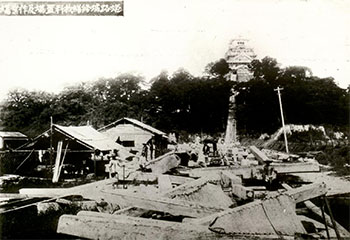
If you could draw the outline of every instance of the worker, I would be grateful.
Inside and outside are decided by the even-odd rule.
[[[204,155],[208,155],[210,151],[210,147],[209,147],[208,143],[205,142],[203,146],[203,149],[202,150]]]
[[[147,155],[148,157],[148,145],[145,143],[143,143],[143,147],[141,153],[139,157],[139,165],[141,169],[145,169],[144,168],[148,160]]]
[[[118,151],[116,148],[115,150],[111,151],[109,157],[108,155],[109,160],[110,160],[108,165],[109,177],[111,180],[112,178],[116,179],[116,182],[113,183],[113,187],[118,186],[119,175],[118,174],[118,168],[122,167],[122,160],[119,156]]]
[[[229,165],[229,162],[227,158],[227,151],[225,143],[223,138],[221,138],[218,142],[217,144],[218,154],[220,157],[222,161],[222,165]]]
[[[148,145],[147,143],[143,143],[143,147],[141,153],[141,158],[142,156],[147,163],[148,160]]]
[[[156,152],[155,141],[153,137],[148,141],[149,158],[151,160],[155,159],[155,150]]]

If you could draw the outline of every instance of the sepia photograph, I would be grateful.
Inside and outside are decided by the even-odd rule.
[[[350,239],[350,2],[346,0],[105,0],[0,0],[0,239],[175,239],[338,239]]]

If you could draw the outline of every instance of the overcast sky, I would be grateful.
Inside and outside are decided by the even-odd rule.
[[[274,57],[284,66],[294,65],[309,66],[316,76],[323,77],[333,76],[340,87],[346,88],[350,83],[350,1],[344,0],[253,0],[124,0],[124,17],[0,17],[0,76],[1,80],[0,99],[4,99],[9,90],[18,87],[30,90],[44,90],[50,92],[59,92],[66,86],[78,82],[95,80],[101,77],[111,77],[126,71],[135,71],[145,76],[146,80],[158,75],[162,69],[167,70],[171,73],[182,66],[194,75],[201,75],[207,63],[223,58],[230,40],[239,36],[251,39],[250,43],[260,59],[266,56]]]

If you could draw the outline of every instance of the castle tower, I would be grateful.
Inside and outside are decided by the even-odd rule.
[[[236,38],[238,39],[233,39],[230,43],[229,48],[227,52],[225,57],[231,71],[228,76],[229,80],[234,81],[240,82],[244,82],[248,81],[252,78],[252,74],[248,66],[251,62],[253,60],[256,58],[256,54],[254,52],[253,48],[248,47],[247,44],[249,40],[241,38]]]

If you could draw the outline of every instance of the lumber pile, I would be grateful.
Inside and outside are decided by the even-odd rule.
[[[298,236],[303,236],[307,238],[331,236],[346,238],[350,236],[349,232],[310,200],[315,198],[322,199],[326,196],[328,189],[324,183],[307,184],[293,189],[285,183],[279,184],[278,190],[269,191],[270,183],[265,179],[270,179],[274,175],[283,176],[290,173],[311,172],[320,171],[317,163],[310,161],[301,161],[292,163],[274,160],[265,152],[251,145],[249,155],[259,165],[236,165],[212,167],[190,168],[179,168],[180,160],[177,155],[171,152],[149,162],[145,166],[148,172],[137,171],[127,174],[122,185],[115,179],[107,179],[69,188],[41,188],[21,189],[17,195],[3,195],[12,199],[35,198],[46,198],[34,203],[39,215],[47,215],[53,212],[61,212],[57,227],[57,233],[71,236],[75,238],[96,239],[294,239]],[[74,212],[64,212],[69,206],[79,210]],[[317,231],[311,233],[307,225],[312,225]],[[310,216],[310,211],[317,217]],[[320,223],[320,218],[325,220]]]
[[[180,179],[185,183],[173,188],[168,187],[172,184],[171,176],[159,176],[160,180],[166,179],[167,188],[160,184],[158,192],[151,194],[140,194],[136,188],[132,191],[123,189],[100,188],[93,194],[84,194],[84,197],[97,200],[102,199],[107,202],[119,206],[120,210],[110,213],[103,213],[95,211],[81,211],[76,215],[65,214],[61,216],[58,223],[57,232],[79,238],[96,239],[223,239],[293,239],[296,234],[308,234],[301,221],[306,219],[299,217],[296,213],[296,204],[311,199],[322,196],[327,192],[324,184],[312,184],[272,195],[262,200],[254,200],[239,206],[235,204],[232,196],[238,195],[236,187],[241,186],[239,191],[254,191],[242,185],[242,178],[224,171],[214,177],[210,176],[197,179]],[[245,196],[236,196],[244,199]],[[179,180],[174,177],[174,181]]]

